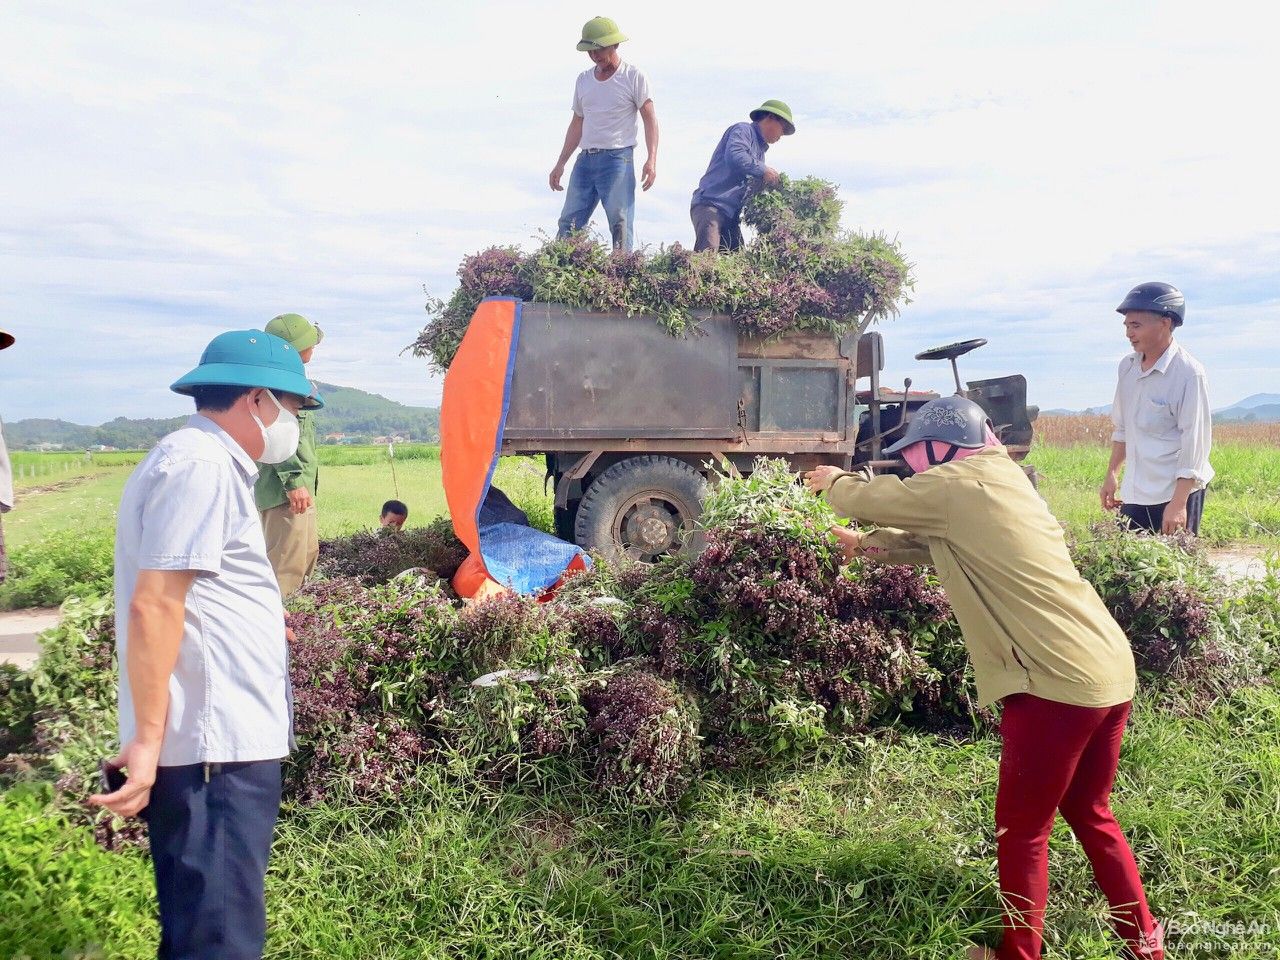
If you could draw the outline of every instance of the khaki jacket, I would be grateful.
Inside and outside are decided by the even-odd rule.
[[[318,490],[318,455],[316,447],[316,425],[314,411],[303,410],[298,413],[300,432],[299,446],[295,455],[277,465],[259,464],[259,471],[254,490],[256,505],[259,511],[266,511],[287,502],[289,491],[305,487],[315,498]]]
[[[1089,707],[1109,706],[1131,700],[1137,678],[1130,643],[1091,585],[1081,577],[1070,557],[1062,530],[1023,472],[1000,446],[958,461],[940,465],[904,480],[890,475],[844,474],[835,480],[826,497],[839,514],[884,527],[864,535],[863,544],[877,558],[891,563],[933,564],[961,627],[976,677],[979,701],[984,706],[1013,693],[1026,692],[1048,700]]]

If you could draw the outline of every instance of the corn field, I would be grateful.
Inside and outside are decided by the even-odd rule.
[[[1040,445],[1057,447],[1086,446],[1104,446],[1109,444],[1113,428],[1110,416],[1102,414],[1075,414],[1071,415],[1042,415],[1035,422],[1035,438]],[[1230,422],[1213,424],[1213,436],[1215,442],[1265,446],[1280,446],[1280,422]]]

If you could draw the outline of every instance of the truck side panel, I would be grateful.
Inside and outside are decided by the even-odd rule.
[[[579,439],[590,438],[732,438],[738,431],[737,332],[728,317],[710,316],[700,322],[696,333],[686,338],[674,338],[649,317],[629,317],[623,314],[570,309],[560,305],[525,303],[505,435],[508,441],[533,440]]]

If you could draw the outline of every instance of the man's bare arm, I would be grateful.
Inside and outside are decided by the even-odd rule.
[[[647,154],[647,158],[642,170],[642,189],[646,191],[652,186],[656,178],[656,167],[659,138],[659,131],[655,108],[652,99],[645,102],[641,108],[640,115],[643,123]]]
[[[126,664],[134,708],[135,738],[123,746],[121,752],[111,763],[126,770],[129,778],[124,787],[112,793],[94,795],[89,802],[106,807],[121,816],[133,816],[147,805],[154,780],[169,707],[169,680],[175,667],[183,633],[186,595],[196,576],[194,571],[170,571],[142,570],[139,574],[128,612],[128,643]]]
[[[1118,485],[1117,475],[1125,460],[1125,442],[1113,441],[1111,455],[1103,485],[1100,489],[1100,497],[1102,508],[1108,511],[1115,511],[1120,505],[1120,501],[1115,496]]]
[[[574,114],[567,129],[561,153],[555,166],[549,176],[550,188],[554,191],[561,191],[565,188],[561,184],[565,166],[569,158],[578,147],[581,140],[583,124],[583,117]]]

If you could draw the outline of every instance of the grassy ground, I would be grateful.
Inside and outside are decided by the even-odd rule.
[[[969,938],[994,942],[998,921],[992,816],[999,741],[956,742],[921,734],[889,731],[764,776],[708,776],[678,810],[656,816],[609,810],[569,775],[546,793],[487,793],[437,777],[408,787],[403,805],[381,812],[347,803],[287,814],[280,825],[268,885],[271,960],[516,960],[771,960],[776,959],[955,960]],[[1137,855],[1153,908],[1166,922],[1230,924],[1221,935],[1174,940],[1170,956],[1251,959],[1269,956],[1280,930],[1280,689],[1247,689],[1195,718],[1139,704],[1124,750],[1116,793],[1116,808]],[[42,787],[19,785],[0,793],[0,958],[154,957],[156,930],[149,864],[140,853],[110,854],[48,811]],[[109,529],[128,464],[94,464],[80,477],[34,477],[4,527],[11,539],[32,542],[54,530]],[[1060,823],[1053,841],[1048,959],[1097,960],[1118,955],[1080,848]],[[1219,475],[1205,523],[1240,530],[1244,539],[1274,543],[1280,448],[1224,443],[1214,454]],[[337,450],[321,479],[322,533],[326,536],[375,522],[378,505],[396,492],[384,452]],[[1096,488],[1106,452],[1093,446],[1044,446],[1031,457],[1045,475],[1043,490],[1057,514],[1078,528],[1097,518]],[[416,525],[443,510],[438,459],[425,449],[396,459],[399,490]],[[527,503],[542,487],[539,461],[507,460],[496,482]]]
[[[447,511],[438,456],[415,460],[396,460],[394,483],[390,464],[384,453],[381,462],[322,467],[318,503],[321,537],[331,537],[376,524],[381,506],[388,498],[400,499],[410,508],[408,526],[424,524]],[[517,502],[524,504],[542,499],[544,464],[540,458],[508,457],[501,459],[493,482]]]
[[[1216,475],[1207,494],[1202,534],[1213,543],[1244,542],[1280,547],[1280,447],[1235,442],[1216,443],[1210,458]],[[1053,446],[1037,442],[1027,459],[1041,474],[1040,488],[1055,515],[1077,533],[1101,517],[1098,493],[1109,457],[1109,449],[1092,444]]]
[[[393,469],[384,447],[322,447],[319,513],[321,537],[330,537],[375,524],[381,504],[394,496],[410,506],[410,526],[427,522],[445,511],[437,446],[413,445],[398,449]],[[4,517],[6,537],[15,545],[36,541],[46,533],[70,528],[87,529],[111,527],[122,487],[139,454],[99,455],[88,465],[80,454],[49,462],[37,475],[18,480],[19,508]],[[1203,533],[1214,544],[1241,542],[1280,547],[1280,446],[1232,440],[1216,444],[1211,458],[1217,474],[1207,499]],[[1028,459],[1042,474],[1040,489],[1056,516],[1078,533],[1102,517],[1097,494],[1107,461],[1107,449],[1092,442],[1050,445],[1038,442]],[[518,502],[529,504],[542,498],[543,462],[536,458],[502,458],[494,481]],[[30,458],[64,456],[25,454]]]
[[[991,941],[998,931],[992,814],[998,749],[995,738],[962,744],[927,735],[887,733],[765,777],[709,777],[678,812],[652,817],[603,810],[570,782],[543,795],[489,795],[436,780],[412,787],[402,808],[380,813],[344,804],[286,817],[279,829],[268,886],[271,935],[266,956],[275,960],[452,958],[588,960],[623,958],[954,960],[969,937]],[[1116,792],[1117,813],[1135,849],[1154,911],[1165,920],[1270,925],[1225,936],[1212,951],[1173,948],[1169,956],[1260,958],[1280,928],[1280,840],[1275,829],[1280,788],[1280,692],[1266,688],[1243,691],[1199,719],[1176,716],[1139,704],[1125,747]],[[18,792],[0,797],[0,953],[49,960],[96,943],[112,959],[153,957],[155,932],[148,866],[139,854],[104,854]],[[1061,822],[1053,838],[1047,958],[1094,960],[1118,955],[1083,853]]]
[[[404,451],[397,451],[394,477],[384,447],[370,448],[328,448],[336,451],[325,458],[339,461],[338,465],[321,467],[319,514],[321,536],[328,538],[376,524],[382,503],[389,498],[402,499],[410,508],[409,526],[424,524],[446,511],[437,447],[430,447],[414,458],[403,457]],[[70,529],[89,531],[114,528],[115,513],[125,483],[134,463],[93,464],[66,475],[58,468],[17,482],[18,507],[3,518],[6,539],[11,547],[37,542],[48,534]],[[544,470],[541,460],[519,457],[503,458],[495,475],[495,483],[520,503],[539,498]]]
[[[52,483],[16,488],[16,508],[3,517],[4,533],[9,548],[38,542],[48,535],[67,530],[89,532],[114,528],[116,511],[124,485],[133,466],[102,467],[80,477],[56,481]]]

